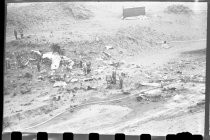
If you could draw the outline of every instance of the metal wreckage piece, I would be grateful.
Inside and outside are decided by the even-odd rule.
[[[24,68],[28,67],[32,68],[34,65],[36,66],[38,71],[40,71],[41,65],[44,65],[46,67],[50,67],[52,64],[52,57],[54,56],[48,57],[53,54],[50,53],[52,52],[43,54],[42,51],[32,50],[30,52],[22,51],[18,51],[13,54],[14,59],[10,58],[5,58],[5,63],[6,69],[11,69],[11,65],[13,64],[14,65],[15,63],[15,67],[18,68]],[[60,58],[57,68],[56,66],[56,70],[59,66],[62,66],[69,70],[72,69],[72,68],[75,63],[74,61],[65,56],[60,56]]]

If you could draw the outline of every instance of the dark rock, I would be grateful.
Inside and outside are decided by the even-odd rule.
[[[33,76],[33,75],[27,72],[28,73],[24,73],[26,74],[22,77],[27,78],[32,78]]]
[[[126,95],[131,94],[130,92],[126,91],[125,91],[122,93]]]
[[[87,90],[96,90],[96,88],[94,87],[87,86]]]
[[[138,100],[136,101],[140,101],[139,102],[143,100],[143,97],[139,96],[135,98]]]
[[[56,100],[57,101],[59,101],[61,99],[59,95]]]
[[[142,68],[138,65],[136,65],[136,68]]]
[[[199,102],[196,104],[199,106],[205,105],[205,101],[204,100]]]
[[[31,88],[30,88],[26,86],[25,86],[21,88],[20,92],[21,94],[25,94],[31,92]]]
[[[181,71],[177,71],[177,74],[182,74],[182,72]]]

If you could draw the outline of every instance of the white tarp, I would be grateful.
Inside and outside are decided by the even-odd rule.
[[[41,56],[42,55],[40,51],[35,50],[31,50],[31,52],[35,53]]]
[[[73,61],[69,58],[65,56],[61,56],[57,53],[48,52],[48,53],[43,54],[42,58],[47,58],[51,60],[52,60],[51,69],[54,70],[59,68],[61,60],[69,62],[68,63],[68,68],[71,69],[72,69],[73,65],[74,65],[74,61]]]
[[[59,68],[60,64],[61,58],[59,54],[53,54],[52,56],[52,60],[51,69],[54,70]]]
[[[48,58],[52,60],[51,69],[52,70],[58,69],[60,65],[61,57],[58,53],[57,53],[48,52],[48,53],[43,54],[43,58]]]
[[[47,58],[52,59],[52,52],[48,52],[48,53],[43,54],[42,58]]]

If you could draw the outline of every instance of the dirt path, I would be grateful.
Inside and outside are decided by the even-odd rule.
[[[152,135],[165,135],[169,133],[175,133],[185,131],[189,131],[194,134],[202,134],[204,130],[203,131],[204,117],[204,111],[202,107],[198,107],[193,104],[203,99],[204,95],[199,97],[195,94],[187,94],[182,98],[172,97],[164,101],[154,102],[137,102],[135,97],[133,98],[127,98],[121,101],[110,104],[104,104],[90,105],[74,110],[74,113],[67,112],[51,120],[45,124],[36,127],[26,131],[32,132],[45,131],[46,129],[50,132],[56,133],[63,131],[70,131],[76,133],[88,133],[93,132],[111,134],[119,132],[122,132],[126,134],[149,133]],[[130,59],[130,61],[136,64],[140,64],[145,66],[149,66],[153,64],[152,68],[154,68],[154,65],[159,66],[163,65],[172,60],[176,60],[182,52],[196,50],[205,49],[205,41],[198,41],[200,42],[171,43],[172,47],[166,50],[159,50],[152,52],[148,52],[145,56],[141,56]],[[189,114],[189,107],[197,108]],[[180,103],[176,103],[178,99]]]

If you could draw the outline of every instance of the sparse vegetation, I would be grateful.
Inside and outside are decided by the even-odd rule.
[[[92,12],[83,5],[78,3],[61,3],[62,10],[66,12],[67,15],[72,15],[70,16],[74,17],[75,20],[85,20],[89,19],[94,16],[93,13],[94,12]]]
[[[32,5],[26,6],[24,8],[20,7],[14,7],[8,8],[7,15],[7,27],[24,28],[22,29],[26,30],[30,29],[33,26],[37,26],[42,25],[46,22],[49,22],[54,21],[60,19],[68,19],[73,21],[76,20],[85,20],[90,18],[94,16],[93,13],[80,3],[61,3],[58,5],[54,3],[50,3],[47,7],[44,3],[37,3]]]
[[[178,5],[171,5],[166,8],[165,12],[171,14],[192,14],[193,12],[190,8],[181,4],[176,4]]]
[[[58,44],[53,44],[51,47],[53,53],[57,53],[61,55],[64,55],[64,53],[61,48]]]

